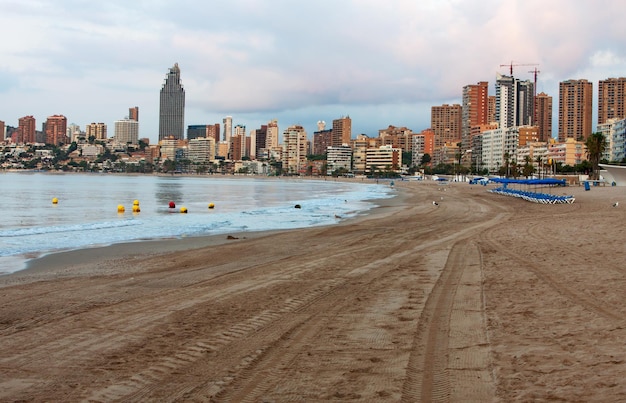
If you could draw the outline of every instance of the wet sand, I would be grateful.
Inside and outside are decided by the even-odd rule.
[[[143,242],[50,255],[34,263],[31,269],[0,277],[0,400],[5,401],[390,401],[626,401],[626,304],[626,245],[624,240],[626,217],[626,187],[560,188],[553,192],[572,194],[578,199],[571,205],[539,205],[487,192],[483,186],[395,181],[400,197],[385,201],[371,214],[328,227],[226,236]]]

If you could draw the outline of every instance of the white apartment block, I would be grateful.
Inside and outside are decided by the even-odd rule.
[[[334,172],[339,169],[344,169],[351,172],[352,153],[352,149],[348,146],[328,146],[327,149],[327,163],[328,167],[327,171],[327,175],[330,175]]]
[[[613,119],[609,119],[606,123],[597,125],[597,130],[603,134],[606,138],[607,146],[602,158],[607,160],[610,162],[621,162],[626,156],[626,119],[619,119],[615,118]]]
[[[188,152],[189,160],[195,163],[209,163],[215,159],[216,151],[216,146],[215,139],[211,137],[208,138],[204,137],[200,137],[193,139],[189,140],[188,145]]]
[[[519,140],[519,130],[517,126],[496,129],[486,131],[482,133],[482,149],[481,156],[482,166],[486,168],[491,172],[498,171],[500,167],[505,165],[505,156],[507,153],[510,159],[516,160],[517,151]]]
[[[401,158],[402,152],[400,148],[394,148],[390,145],[384,145],[377,148],[368,148],[366,151],[366,172],[372,173],[380,171],[391,170],[399,172],[401,167]]]
[[[129,143],[134,145],[138,144],[139,122],[134,120],[126,119],[115,121],[115,142],[122,144],[127,144]]]

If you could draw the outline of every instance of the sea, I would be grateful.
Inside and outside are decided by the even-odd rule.
[[[6,274],[25,269],[29,259],[56,252],[151,239],[166,239],[242,232],[300,228],[333,224],[366,212],[375,206],[375,200],[393,197],[396,193],[392,183],[376,183],[367,179],[352,181],[323,180],[238,176],[176,176],[19,172],[0,173],[0,204],[2,211],[0,223],[0,274]]]

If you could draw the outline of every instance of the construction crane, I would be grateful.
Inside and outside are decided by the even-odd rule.
[[[530,73],[534,73],[534,83],[535,91],[536,93],[537,83],[537,77],[540,72],[535,66],[534,70],[530,71],[527,72]]]
[[[533,71],[528,71],[528,73],[533,73],[534,75],[534,84],[533,88],[534,94],[534,111],[533,115],[534,123],[536,126],[538,119],[537,98],[537,78],[540,71],[539,71],[536,66]]]
[[[540,64],[531,64],[521,63],[519,64],[513,62],[513,61],[509,64],[501,64],[500,67],[510,67],[510,74],[512,77],[513,73],[513,67],[516,66],[537,66]]]

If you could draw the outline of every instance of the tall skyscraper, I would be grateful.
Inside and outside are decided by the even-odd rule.
[[[17,143],[35,143],[36,123],[35,118],[31,115],[20,118],[18,119]]]
[[[5,139],[5,130],[6,132],[5,122],[0,120],[0,141],[4,141]]]
[[[559,117],[558,138],[559,142],[565,142],[567,138],[572,138],[575,140],[584,140],[591,134],[592,126],[592,96],[593,94],[592,83],[584,79],[578,80],[568,80],[559,83]]]
[[[552,97],[542,92],[536,96],[536,120],[535,124],[538,128],[538,137],[540,142],[548,142],[552,137]]]
[[[184,123],[185,93],[180,78],[180,69],[177,62],[173,67],[169,69],[169,72],[162,87],[160,94],[159,133],[159,141],[171,136],[175,139],[180,140],[184,139]]]
[[[489,104],[488,99],[488,82],[483,81],[476,84],[463,86],[462,111],[462,137],[463,149],[469,149],[471,142],[470,134],[472,126],[484,125],[488,123]]]
[[[348,116],[333,120],[332,126],[332,146],[339,147],[345,144],[350,144],[351,138],[351,118]]]
[[[495,118],[498,123],[500,128],[505,128],[517,126],[533,125],[534,111],[534,84],[529,80],[522,81],[510,76],[498,74],[496,82],[496,105]]]
[[[46,143],[56,145],[67,144],[69,140],[67,137],[67,118],[62,115],[54,115],[48,117],[46,121],[45,127]]]
[[[621,119],[626,118],[626,111],[625,107],[626,97],[626,78],[622,77],[623,78],[607,78],[609,79],[599,81],[598,96],[598,124],[606,123],[610,119],[616,118]]]
[[[230,142],[233,135],[233,120],[232,116],[227,116],[223,118],[224,136],[224,141],[226,142]]]
[[[139,107],[137,106],[133,107],[130,107],[129,110],[129,119],[132,120],[139,121]]]
[[[457,143],[461,141],[462,135],[462,106],[458,104],[448,105],[447,103],[440,106],[431,106],[431,129],[433,130],[435,137],[435,147],[437,148],[442,146],[446,143]]]

